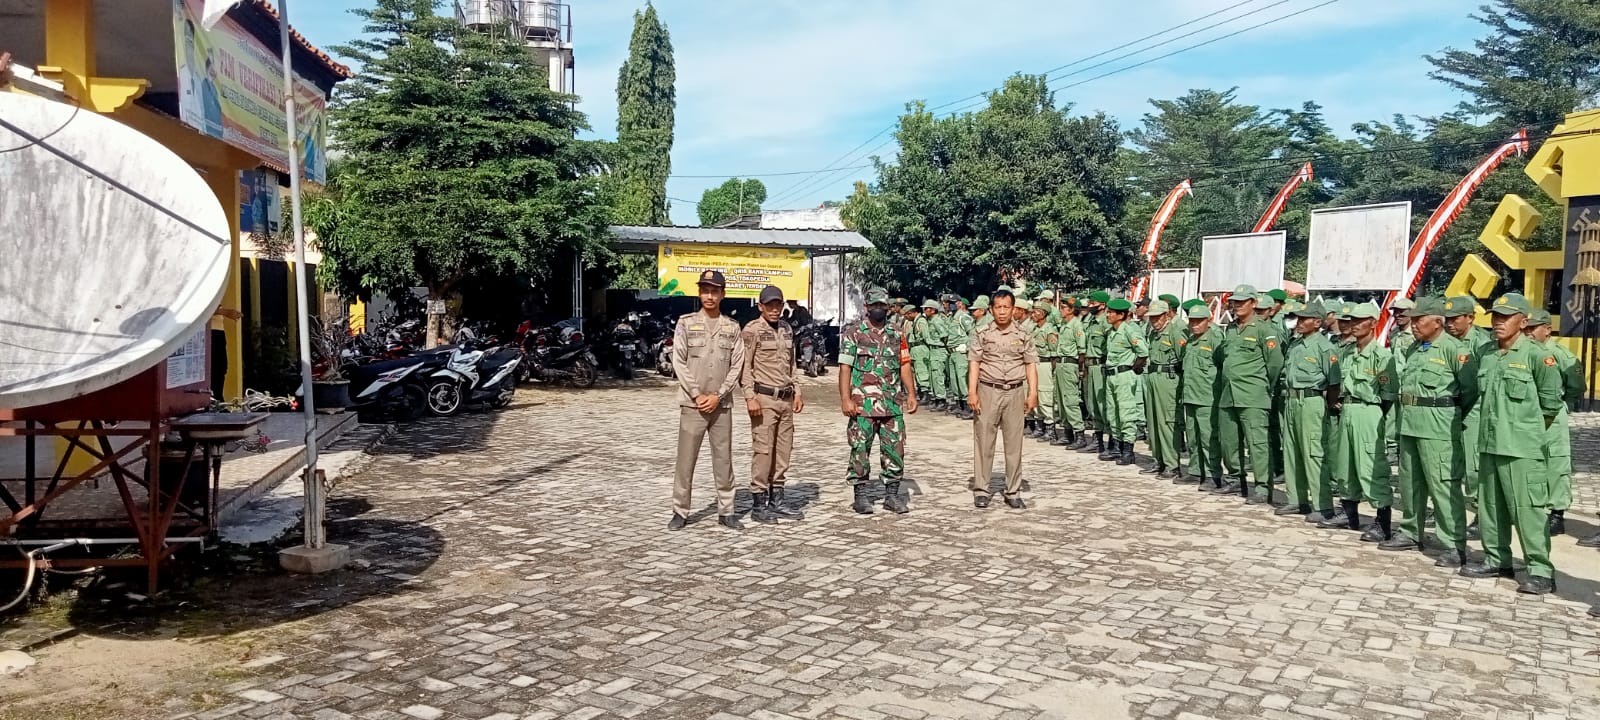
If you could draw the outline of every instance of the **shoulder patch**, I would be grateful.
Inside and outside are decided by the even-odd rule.
[[[1270,338],[1266,342],[1266,347],[1271,350],[1277,346],[1276,341]]]
[[[1457,358],[1458,362],[1463,363],[1463,364],[1469,362],[1470,358],[1469,354],[1461,353],[1463,354],[1458,354]]]
[[[1549,367],[1554,367],[1556,364],[1556,360],[1554,356],[1546,356],[1544,360],[1544,364]]]

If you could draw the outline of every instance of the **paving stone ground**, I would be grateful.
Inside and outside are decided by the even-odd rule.
[[[1029,510],[973,509],[964,485],[970,470],[970,425],[945,415],[919,415],[910,421],[908,459],[911,514],[856,516],[842,480],[846,451],[831,375],[808,386],[812,405],[799,418],[790,496],[805,503],[806,521],[733,532],[716,525],[705,462],[696,524],[667,533],[676,415],[672,391],[658,378],[582,391],[524,389],[512,410],[409,425],[379,448],[367,470],[337,487],[331,535],[354,548],[355,566],[323,579],[249,575],[199,595],[213,623],[201,632],[170,618],[99,627],[94,634],[39,651],[40,665],[27,677],[90,672],[57,662],[76,643],[110,639],[180,647],[188,662],[120,712],[130,717],[371,719],[826,718],[1600,718],[1600,622],[1585,614],[1600,598],[1600,551],[1575,548],[1573,535],[1555,540],[1559,594],[1540,598],[1516,595],[1511,581],[1461,579],[1419,553],[1383,553],[1348,532],[1319,530],[1300,521],[1030,441],[1026,445]],[[1582,417],[1578,432],[1579,504],[1569,524],[1578,534],[1596,530],[1600,426]],[[736,417],[736,478],[748,481],[747,419]],[[23,717],[52,717],[49,705],[24,693]]]

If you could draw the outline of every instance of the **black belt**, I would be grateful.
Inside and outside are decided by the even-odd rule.
[[[1088,367],[1093,367],[1100,366],[1103,361],[1098,358],[1093,358],[1088,358],[1086,363]]]
[[[1178,373],[1180,367],[1178,363],[1161,363],[1157,364],[1152,364],[1147,366],[1147,372],[1160,372],[1170,374],[1174,374]]]
[[[1356,404],[1372,406],[1381,406],[1382,402],[1376,402],[1356,399],[1348,397],[1343,397],[1340,402],[1351,404]]]
[[[1291,399],[1301,399],[1315,397],[1322,397],[1326,389],[1316,388],[1284,388],[1281,393],[1283,397]]]
[[[1040,362],[1054,362],[1058,361],[1061,356],[1050,356],[1040,355]]]
[[[755,383],[753,389],[757,393],[774,397],[781,400],[789,400],[793,398],[795,394],[795,389],[792,385],[781,388],[775,388],[763,385],[759,383]]]
[[[1458,398],[1453,396],[1437,397],[1424,397],[1412,395],[1400,395],[1399,400],[1400,404],[1408,406],[1431,407],[1454,407],[1458,405]]]
[[[1011,390],[1021,386],[1025,383],[1025,380],[1018,380],[1008,384],[992,382],[980,379],[979,383],[985,386],[1004,391]]]
[[[1117,366],[1106,368],[1103,372],[1108,377],[1117,375],[1126,372],[1130,372],[1134,370],[1133,366]]]

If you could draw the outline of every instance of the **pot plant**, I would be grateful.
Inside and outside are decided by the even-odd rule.
[[[339,410],[350,406],[349,382],[344,373],[347,363],[347,351],[352,342],[347,317],[341,313],[329,313],[325,317],[310,317],[310,331],[313,359],[313,390],[312,397],[315,409]]]

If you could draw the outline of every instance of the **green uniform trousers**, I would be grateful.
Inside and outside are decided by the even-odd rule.
[[[1177,436],[1182,422],[1178,411],[1180,406],[1178,402],[1179,378],[1175,372],[1155,371],[1144,376],[1146,415],[1148,419],[1148,444],[1157,465],[1177,469],[1180,464]]]
[[[948,371],[948,380],[952,398],[962,401],[968,401],[968,378],[969,358],[967,353],[951,350],[949,354]]]
[[[1475,450],[1479,442],[1479,409],[1475,406],[1466,416],[1463,423],[1464,427],[1463,435],[1465,447],[1469,449],[1465,453],[1465,482],[1463,488],[1464,495],[1469,509],[1477,508],[1477,501],[1480,475],[1479,470],[1480,454]]]
[[[1308,397],[1290,397],[1282,399],[1283,411],[1280,423],[1284,431],[1283,454],[1285,485],[1288,505],[1294,507],[1309,505],[1314,511],[1327,510],[1333,507],[1333,489],[1330,472],[1325,462],[1325,438],[1329,431],[1329,425],[1324,397],[1319,394]]]
[[[1269,448],[1271,463],[1271,477],[1283,476],[1286,472],[1286,464],[1285,451],[1282,443],[1285,432],[1283,421],[1283,414],[1286,401],[1282,396],[1274,396],[1272,411],[1269,415]]]
[[[1146,391],[1146,376],[1142,375],[1136,375],[1137,380],[1136,389],[1136,396],[1138,400],[1135,411],[1135,419],[1136,423],[1147,423],[1147,416],[1144,402]]]
[[[918,389],[925,392],[931,392],[929,358],[929,348],[925,345],[912,345],[909,349],[912,360],[913,370]]]
[[[1222,463],[1228,474],[1243,481],[1248,467],[1251,480],[1258,489],[1270,490],[1271,471],[1269,433],[1269,408],[1222,408],[1219,413],[1222,423],[1221,441],[1223,452]]]
[[[1546,448],[1546,461],[1550,484],[1550,510],[1568,511],[1572,504],[1572,467],[1569,413],[1564,407],[1549,427]]]
[[[1189,452],[1189,474],[1203,478],[1217,478],[1222,476],[1222,449],[1218,429],[1223,413],[1218,407],[1206,405],[1185,404],[1183,413],[1186,425],[1186,435]]]
[[[1056,400],[1060,413],[1057,417],[1063,426],[1080,431],[1086,429],[1082,408],[1082,381],[1078,374],[1079,369],[1077,363],[1071,360],[1060,360],[1055,365],[1055,371],[1057,390]]]
[[[1391,507],[1393,491],[1386,450],[1387,433],[1384,427],[1384,410],[1378,405],[1345,401],[1339,421],[1339,452],[1331,464],[1333,478],[1341,489],[1341,496],[1344,500],[1369,502],[1374,508]]]
[[[1035,411],[1035,418],[1047,424],[1055,424],[1057,420],[1056,411],[1055,364],[1054,360],[1040,359],[1037,370],[1037,376],[1039,380],[1038,397],[1038,405]]]
[[[943,347],[928,346],[928,363],[932,396],[939,399],[950,399],[950,391],[947,381],[947,373],[945,369],[949,359],[949,354],[947,349]]]
[[[1512,568],[1510,545],[1512,528],[1516,531],[1529,575],[1553,579],[1553,567],[1550,557],[1550,538],[1546,522],[1550,508],[1548,470],[1543,459],[1513,457],[1482,453],[1479,462],[1479,520],[1486,565],[1497,568]]]
[[[1462,486],[1463,458],[1459,440],[1423,438],[1400,435],[1398,449],[1399,456],[1400,490],[1407,513],[1400,527],[1404,533],[1420,543],[1424,537],[1424,526],[1429,500],[1433,502],[1436,536],[1447,548],[1465,549],[1465,505]]]
[[[1108,409],[1108,430],[1115,439],[1131,443],[1136,439],[1142,398],[1140,376],[1130,371],[1125,371],[1106,378],[1106,394]]]
[[[1093,422],[1094,430],[1098,433],[1110,432],[1111,428],[1106,403],[1106,381],[1103,364],[1092,364],[1087,371],[1087,384],[1088,396],[1086,400]]]

